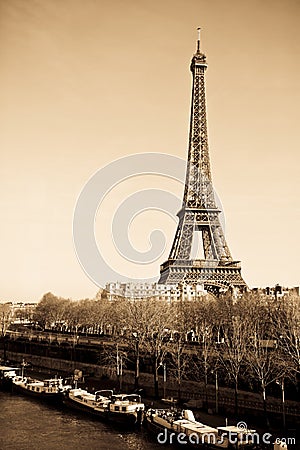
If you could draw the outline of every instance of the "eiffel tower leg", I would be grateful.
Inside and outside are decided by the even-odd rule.
[[[218,259],[221,260],[221,259],[225,260],[232,261],[232,257],[229,249],[226,242],[222,228],[220,224],[217,225],[213,227],[212,228],[212,235],[217,251]]]
[[[181,239],[182,230],[183,226],[183,216],[182,216],[179,221],[176,232],[172,247],[170,252],[169,259],[176,259],[177,255],[178,255],[178,251]]]
[[[184,259],[188,260],[190,257],[191,251],[194,232],[194,224],[188,223],[187,224],[184,220],[181,224],[180,230],[178,234],[178,237],[175,242],[174,248],[174,252],[170,255],[171,259]]]
[[[202,229],[202,235],[203,245],[204,255],[206,260],[210,260],[217,259],[217,254],[216,249],[214,243],[212,239],[212,233],[211,228],[210,226],[210,230],[206,228]]]

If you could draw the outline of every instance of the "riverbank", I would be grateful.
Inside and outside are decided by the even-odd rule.
[[[286,430],[282,426],[282,415],[272,411],[268,411],[269,427],[265,425],[263,414],[258,410],[240,408],[238,417],[235,416],[233,409],[233,391],[228,388],[221,388],[219,396],[219,414],[216,413],[213,386],[209,386],[208,405],[208,411],[203,408],[204,388],[200,383],[184,382],[182,386],[182,403],[186,402],[188,408],[193,409],[197,419],[215,427],[224,425],[227,419],[229,424],[235,425],[239,422],[243,421],[250,427],[261,433],[268,431],[277,437],[296,437],[296,431],[300,426],[299,417],[286,415]],[[24,360],[31,365],[25,369],[31,377],[44,378],[55,375],[72,376],[75,368],[82,371],[84,377],[78,381],[79,386],[86,388],[91,392],[102,389],[113,389],[118,392],[119,386],[119,380],[99,366],[81,364],[68,361],[25,354],[8,352],[9,360],[20,363]],[[141,373],[139,382],[139,386],[142,391],[143,399],[147,406],[163,408],[169,407],[164,403],[154,398],[153,378],[148,374]],[[125,371],[122,382],[122,391],[134,392],[134,374]],[[160,398],[164,395],[176,397],[177,391],[170,382],[163,390],[163,383],[160,379]],[[256,399],[251,397],[251,393],[241,392],[239,402],[246,401],[254,403]],[[231,407],[226,408],[225,398]],[[192,406],[197,403],[197,410]]]

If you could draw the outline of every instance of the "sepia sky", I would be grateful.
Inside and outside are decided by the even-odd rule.
[[[84,185],[97,170],[118,158],[134,153],[157,152],[186,158],[191,88],[190,60],[196,48],[197,27],[201,25],[201,48],[207,54],[208,68],[206,75],[209,139],[213,181],[224,208],[226,219],[226,238],[234,258],[242,261],[242,275],[250,287],[280,284],[290,286],[299,285],[299,232],[300,228],[299,143],[300,4],[298,0],[118,0],[1,0],[0,5],[0,144],[1,154],[0,177],[1,214],[0,231],[1,253],[0,300],[38,301],[47,291],[74,299],[94,296],[98,288],[88,277],[77,260],[72,237],[72,219],[77,198]],[[183,188],[158,176],[143,180],[136,179],[114,194],[97,221],[97,241],[101,247],[102,227],[113,207],[122,201],[122,196],[149,186],[171,189],[181,197]],[[148,212],[134,223],[132,241],[141,249],[146,249],[151,226],[160,222],[159,212]],[[149,268],[150,277],[159,273],[159,263],[167,258],[176,224],[167,218],[166,227],[167,247],[162,258]],[[122,270],[122,264],[107,243],[106,253],[111,264]]]

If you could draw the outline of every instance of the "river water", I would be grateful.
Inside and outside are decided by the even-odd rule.
[[[114,450],[146,450],[150,449],[157,450],[162,448],[152,437],[148,436],[146,430],[127,431],[86,416],[63,408],[57,408],[30,398],[4,392],[0,392],[0,450],[97,450],[101,449]],[[162,446],[166,450],[167,446]]]

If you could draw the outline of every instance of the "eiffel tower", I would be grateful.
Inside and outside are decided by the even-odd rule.
[[[193,78],[188,156],[184,194],[182,208],[177,214],[179,221],[174,240],[168,260],[161,265],[159,283],[170,284],[203,284],[206,290],[217,295],[221,291],[233,287],[243,290],[247,287],[241,275],[241,266],[240,261],[233,261],[231,254],[225,239],[219,217],[221,211],[216,204],[211,174],[208,141],[206,109],[205,80],[205,71],[207,67],[206,56],[200,50],[200,28],[198,28],[197,50],[192,59],[190,68]],[[197,232],[202,233],[203,259],[191,259],[193,241]]]

